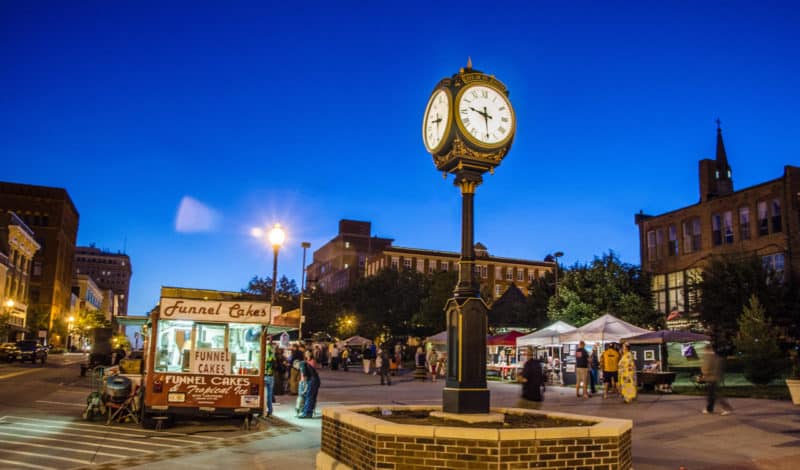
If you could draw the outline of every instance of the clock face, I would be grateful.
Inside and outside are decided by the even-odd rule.
[[[466,136],[468,138],[476,143],[489,146],[499,146],[504,144],[513,136],[515,126],[513,110],[510,103],[504,94],[491,87],[483,85],[474,85],[466,88],[461,91],[458,98],[457,111],[459,126]]]
[[[446,135],[449,133],[451,120],[450,111],[450,95],[445,89],[438,89],[431,97],[426,109],[423,125],[423,139],[426,147],[429,152],[434,153],[441,145]]]

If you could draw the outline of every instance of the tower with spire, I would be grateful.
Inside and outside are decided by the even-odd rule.
[[[728,162],[721,131],[720,120],[716,120],[717,127],[716,150],[715,159],[706,159],[700,160],[699,165],[700,198],[702,202],[721,196],[733,193],[733,184],[731,167]]]

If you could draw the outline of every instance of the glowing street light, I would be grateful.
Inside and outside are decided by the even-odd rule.
[[[276,223],[270,231],[269,234],[269,240],[273,248],[274,257],[273,258],[273,273],[271,291],[271,308],[275,303],[275,299],[277,280],[277,274],[278,256],[279,250],[285,239],[285,232],[280,224]]]

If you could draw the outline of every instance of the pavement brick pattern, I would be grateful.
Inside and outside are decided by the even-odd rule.
[[[166,450],[104,463],[97,465],[75,467],[70,470],[120,470],[195,454],[210,451],[241,445],[268,438],[300,431],[300,428],[280,419],[272,418],[267,425],[263,423],[258,426],[262,427],[268,425],[268,429],[230,438],[226,438],[215,441]]]

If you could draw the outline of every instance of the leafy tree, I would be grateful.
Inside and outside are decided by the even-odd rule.
[[[562,320],[575,325],[580,326],[604,314],[608,313],[633,324],[644,327],[658,328],[663,327],[664,319],[653,307],[650,289],[650,279],[639,266],[621,262],[617,254],[611,251],[595,259],[587,265],[576,264],[559,277],[558,296],[551,298],[548,304],[548,314],[551,320]]]
[[[761,301],[768,319],[784,308],[785,286],[775,278],[775,274],[766,270],[757,255],[735,255],[713,256],[703,270],[699,288],[702,293],[698,307],[701,321],[709,328],[715,348],[724,353],[729,353],[738,330],[739,314],[754,294]]]
[[[448,300],[453,297],[453,292],[458,280],[458,273],[455,271],[448,271],[444,272],[436,272],[428,279],[427,294],[421,301],[421,310],[412,317],[412,322],[415,336],[426,336],[440,332],[446,328],[446,318],[444,309]]]
[[[375,275],[367,278],[361,279],[350,289],[343,291],[343,304],[346,311],[354,311],[359,318],[360,330],[368,337],[387,336],[399,336],[413,333],[414,329],[411,319],[421,310],[422,300],[426,293],[426,275],[410,270],[402,270],[384,269]]]
[[[334,294],[329,294],[320,289],[312,289],[308,294],[304,302],[303,312],[305,319],[303,326],[304,336],[310,335],[315,332],[331,332],[335,331],[336,321],[344,310],[338,295]]]
[[[744,373],[745,378],[756,385],[765,385],[780,375],[786,367],[786,363],[778,345],[779,332],[766,317],[766,312],[756,295],[752,294],[739,319],[740,328],[735,341],[735,345],[743,357]]]
[[[10,322],[11,318],[11,314],[4,308],[0,306],[0,342],[4,342],[8,341],[11,328]]]
[[[295,309],[299,307],[299,290],[294,280],[289,280],[286,276],[282,276],[278,281],[275,294],[275,304],[281,306],[284,312]],[[242,289],[242,293],[246,293],[252,295],[261,296],[265,299],[270,300],[272,289],[272,279],[269,277],[262,278],[258,276],[254,276],[249,282],[247,287]]]

